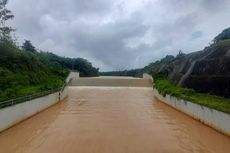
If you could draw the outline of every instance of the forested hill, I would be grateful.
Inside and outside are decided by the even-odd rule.
[[[145,73],[149,73],[154,72],[159,70],[157,69],[159,69],[165,65],[169,64],[169,63],[178,58],[179,58],[185,54],[182,53],[180,53],[175,57],[171,55],[168,55],[160,60],[158,60],[154,62],[151,63],[143,68],[129,70],[119,71],[100,72],[100,75],[105,76],[129,76],[138,77],[142,77],[142,74]]]
[[[132,70],[109,72],[103,72],[99,74],[103,75],[109,75],[132,76],[139,76],[141,77],[143,73],[149,73],[153,74],[160,73],[165,75],[170,80],[175,84],[182,87],[191,88],[198,92],[207,93],[225,97],[230,98],[230,28],[227,28],[214,38],[212,43],[208,46],[203,49],[203,50],[187,54],[185,54],[180,51],[178,55],[175,57],[171,55],[168,55],[164,58],[158,61],[151,63],[147,66],[141,69],[136,69]]]
[[[6,41],[2,41],[0,44],[0,101],[30,94],[51,89],[57,88],[63,85],[64,81],[70,70],[74,69],[80,72],[80,75],[85,77],[98,75],[98,69],[92,66],[92,64],[86,60],[81,58],[67,58],[58,56],[52,53],[46,52],[37,52],[36,50],[26,50],[26,45],[23,50],[16,46],[11,42]],[[27,47],[27,49],[32,49],[28,47]]]

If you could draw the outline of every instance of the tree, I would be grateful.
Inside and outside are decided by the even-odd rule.
[[[36,52],[36,50],[34,46],[32,45],[31,41],[27,40],[25,40],[25,42],[23,44],[22,48],[27,51],[34,52]]]
[[[10,19],[14,18],[14,16],[11,11],[6,8],[6,6],[8,2],[8,0],[0,0],[0,37],[1,41],[7,40],[11,40],[11,36],[10,35],[12,31],[13,31],[15,30],[11,27],[6,25],[6,21]]]
[[[177,56],[176,57],[176,58],[180,58],[185,56],[187,54],[183,53],[180,49],[179,52]]]

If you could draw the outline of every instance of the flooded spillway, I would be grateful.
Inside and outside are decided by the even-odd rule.
[[[106,87],[104,86],[115,87],[152,87],[151,81],[150,80],[140,79],[141,78],[123,77],[91,77],[87,78],[79,78],[72,80],[70,86],[101,86]]]
[[[69,87],[69,97],[64,101],[60,103],[3,132],[0,135],[0,152],[3,153],[85,153],[230,153],[230,138],[219,133],[214,130],[160,102],[154,98],[152,88],[146,87],[79,87]]]

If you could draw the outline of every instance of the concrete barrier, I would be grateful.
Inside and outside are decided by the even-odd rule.
[[[43,97],[38,98],[28,101],[21,103],[8,107],[1,109],[0,110],[0,132],[22,121],[51,106],[61,101],[67,97],[68,95],[68,87],[67,85],[64,89],[58,92],[53,93]],[[71,78],[78,77],[79,77],[79,73],[77,72],[71,72],[67,78],[66,80],[67,84],[69,82]]]
[[[230,136],[230,115],[226,113],[221,112],[214,109],[209,108],[204,106],[177,98],[173,96],[169,95],[164,96],[159,93],[157,89],[154,89],[154,94],[156,98],[165,103],[177,109],[194,118],[211,127],[221,132]]]
[[[79,78],[79,72],[70,72],[67,78],[66,79],[67,84],[70,80],[71,79],[75,78]]]
[[[0,132],[4,130],[33,115],[55,104],[67,97],[68,92],[68,88],[65,88],[62,93],[58,92],[42,97],[28,101],[18,104],[8,107],[1,109],[0,110]]]
[[[153,82],[154,81],[152,76],[146,73],[143,74],[143,79],[149,80]]]

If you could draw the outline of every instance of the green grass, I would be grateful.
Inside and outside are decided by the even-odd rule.
[[[41,59],[39,52],[33,53],[22,50],[11,43],[7,42],[1,42],[0,45],[0,102],[7,100],[25,96],[53,89],[59,88],[64,85],[64,81],[68,74],[70,70],[66,67],[62,66],[54,61],[52,62],[49,58],[45,58]],[[56,55],[51,54],[54,56]]]
[[[12,87],[13,86],[6,87],[8,88],[2,89],[0,87],[0,104],[2,100],[3,101],[16,98],[25,96],[30,95],[41,92],[47,91],[52,89],[56,89],[61,87],[64,85],[64,81],[62,78],[55,76],[50,76],[47,80],[42,83],[38,84],[33,84],[35,85],[30,84],[28,85],[24,85],[16,84],[16,85]]]
[[[208,94],[198,93],[191,89],[184,88],[176,86],[176,84],[162,76],[155,76],[154,78],[155,88],[158,89],[159,92],[164,95],[168,94],[185,100],[205,106],[230,114],[230,99],[225,99],[227,98],[220,97],[213,95]]]

